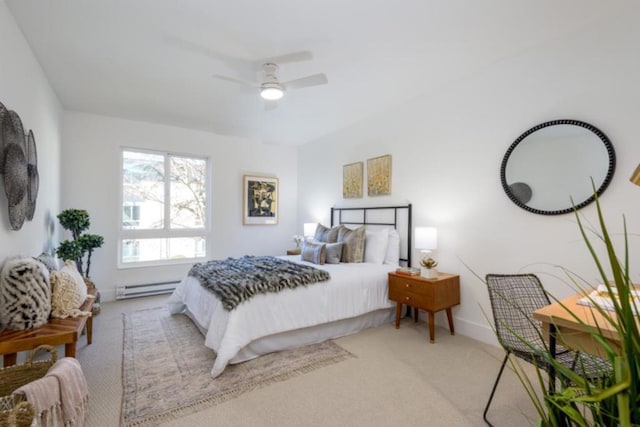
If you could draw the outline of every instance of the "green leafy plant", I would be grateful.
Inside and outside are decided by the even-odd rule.
[[[555,361],[548,348],[541,351],[544,359],[554,367],[557,377],[564,380],[550,390],[545,381],[545,373],[537,368],[537,380],[530,380],[521,369],[515,369],[528,394],[534,403],[540,417],[537,425],[541,427],[608,426],[628,427],[640,425],[640,333],[635,313],[639,311],[632,296],[634,288],[630,278],[628,237],[626,222],[623,216],[624,256],[622,261],[618,256],[604,219],[600,203],[596,195],[598,230],[592,230],[586,226],[576,210],[575,215],[585,244],[605,286],[611,296],[616,290],[620,298],[613,298],[614,312],[603,309],[592,300],[595,310],[615,328],[621,340],[620,348],[614,348],[603,334],[599,326],[591,330],[592,339],[601,347],[601,352],[610,362],[613,370],[600,378],[587,378]],[[592,241],[591,232],[603,244],[606,251],[606,259],[599,257]],[[584,291],[586,287],[576,275],[564,269],[565,274],[577,289]],[[590,329],[575,315],[574,319],[588,330]]]
[[[78,270],[84,277],[89,278],[91,262],[91,257],[94,250],[101,247],[104,243],[104,237],[94,234],[81,234],[90,227],[90,218],[87,210],[73,209],[65,209],[57,216],[61,226],[72,233],[73,240],[68,240],[62,241],[56,251],[57,256],[64,260],[71,260],[75,262]],[[84,269],[84,258],[86,254],[86,272]]]

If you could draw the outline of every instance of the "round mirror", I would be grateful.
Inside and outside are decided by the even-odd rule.
[[[606,135],[597,128],[584,122],[573,120],[556,120],[540,124],[526,131],[507,150],[501,165],[501,182],[506,193],[515,204],[530,212],[547,215],[562,214],[572,212],[574,208],[582,208],[595,200],[593,186],[594,184],[598,195],[602,194],[611,181],[615,168],[615,154],[612,144]]]

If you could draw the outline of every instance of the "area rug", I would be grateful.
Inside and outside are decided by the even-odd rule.
[[[331,341],[265,355],[243,363],[228,366],[222,374],[214,379],[209,375],[215,359],[215,353],[204,346],[204,337],[186,315],[172,315],[164,308],[156,308],[124,314],[123,385],[124,389],[121,418],[124,426],[151,426],[214,406],[252,390],[261,388],[355,356]]]

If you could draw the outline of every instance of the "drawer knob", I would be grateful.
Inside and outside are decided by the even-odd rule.
[[[409,289],[410,285],[408,283],[405,285],[407,289],[408,287]]]
[[[410,301],[410,297],[406,296],[408,297],[404,298],[408,301],[409,299]]]

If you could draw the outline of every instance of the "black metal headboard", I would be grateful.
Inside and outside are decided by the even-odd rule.
[[[400,235],[400,262],[404,262],[407,266],[411,266],[412,241],[412,204],[407,205],[389,206],[359,207],[347,207],[343,208],[335,207],[331,207],[331,226],[342,224],[356,226],[365,225],[368,227],[392,227],[396,229]]]

